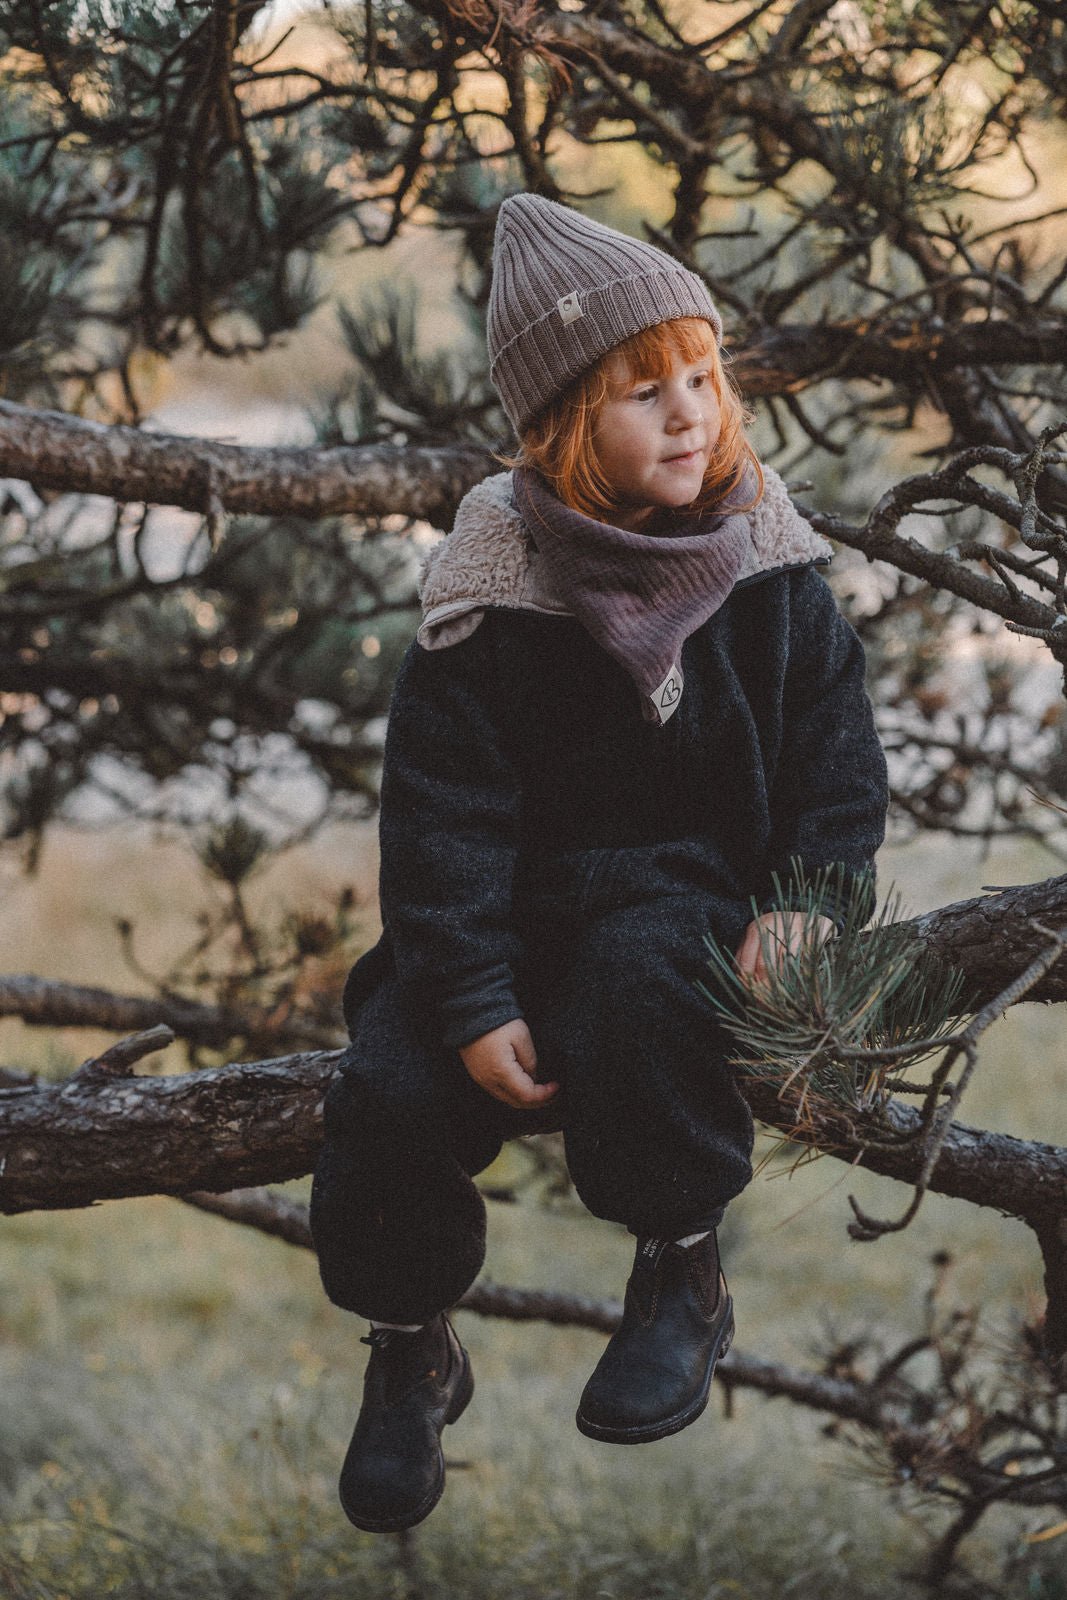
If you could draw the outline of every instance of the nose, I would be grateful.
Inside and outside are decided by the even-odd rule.
[[[699,424],[702,417],[702,413],[697,394],[686,385],[678,389],[672,396],[672,403],[668,413],[667,426],[669,433],[681,433]]]

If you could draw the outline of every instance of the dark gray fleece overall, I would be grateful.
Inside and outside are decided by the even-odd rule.
[[[562,1126],[572,1179],[589,1210],[643,1235],[676,1237],[714,1225],[750,1176],[752,1121],[728,1060],[729,1042],[697,988],[708,931],[735,948],[757,905],[771,902],[771,873],[843,863],[847,877],[869,874],[884,831],[887,774],[864,686],[863,650],[811,559],[746,576],[682,647],[685,694],[664,726],[643,720],[633,681],[572,617],[537,608],[487,608],[475,630],[443,650],[410,647],[396,684],[386,745],[381,817],[383,940],[354,967],[344,1001],[352,1042],[326,1101],[326,1140],[313,1185],[312,1224],[325,1289],[335,1303],[380,1321],[419,1323],[454,1302],[474,1280],[484,1256],[485,1209],[470,1176],[490,1164],[506,1137]],[[529,1023],[542,1077],[563,1083],[558,1099],[536,1113],[513,1111],[468,1078],[457,1048],[519,1015]]]

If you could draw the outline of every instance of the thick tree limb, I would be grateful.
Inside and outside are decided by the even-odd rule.
[[[886,379],[917,388],[929,364],[939,373],[982,366],[1062,363],[1067,352],[1067,325],[1063,321],[1023,323],[1012,320],[964,323],[950,327],[926,324],[922,318],[884,318],[862,322],[810,325],[781,325],[761,331],[759,336],[731,349],[734,373],[746,396],[759,397],[796,393],[828,376],[838,379]]]
[[[85,1206],[106,1198],[161,1193],[178,1195],[296,1178],[311,1170],[321,1145],[322,1101],[340,1054],[325,1051],[166,1078],[134,1077],[120,1080],[85,1074],[62,1086],[0,1088],[0,1213]],[[1049,1300],[1046,1336],[1050,1355],[1058,1360],[1067,1350],[1067,1229],[1067,1149],[954,1124],[948,1128],[928,1189],[1021,1218],[1035,1230],[1042,1249]],[[865,1145],[862,1125],[847,1113],[828,1109],[817,1120],[816,1140],[827,1153],[913,1185],[920,1177],[923,1154],[918,1110],[894,1102],[880,1114],[902,1134],[901,1145]],[[795,1131],[794,1110],[771,1083],[747,1080],[745,1088],[757,1118],[788,1134]],[[292,1239],[294,1215],[277,1213],[270,1231]],[[222,1203],[200,1196],[202,1205],[229,1215]]]
[[[100,1199],[204,1189],[222,1190],[299,1177],[310,1171],[321,1144],[321,1103],[340,1052],[305,1052],[296,1055],[173,1076],[0,1089],[0,1213],[84,1206]],[[1017,1216],[1038,1228],[1054,1226],[1067,1212],[1067,1149],[957,1124],[951,1126],[930,1189]],[[825,1110],[818,1123],[818,1144],[832,1155],[910,1184],[919,1174],[922,1153],[909,1138],[919,1127],[919,1111],[894,1101],[888,1115],[902,1136],[900,1145],[865,1147],[859,1119],[843,1111]],[[796,1130],[792,1109],[771,1085],[745,1079],[745,1091],[758,1118],[788,1134]]]
[[[139,1077],[101,1084],[20,1085],[0,1090],[0,1212],[84,1205],[126,1195],[232,1188],[304,1175],[312,1166],[321,1140],[319,1106],[339,1053],[304,1053],[173,1077]],[[963,966],[981,1002],[996,994],[1048,945],[1030,921],[1067,915],[1066,874],[1040,883],[1015,887],[929,912],[912,924],[924,947]],[[1049,1240],[1067,1213],[1067,1150],[954,1124],[940,1154],[931,1189],[1020,1217]],[[889,1113],[902,1137],[899,1144],[865,1148],[862,1128],[851,1113],[826,1108],[817,1127],[820,1148],[910,1184],[918,1177],[922,1154],[909,1138],[919,1127],[919,1111],[897,1102]],[[749,1080],[746,1089],[757,1117],[787,1133],[795,1131],[794,1113],[771,1084]],[[1061,1000],[1067,996],[1067,964],[1062,957],[1027,999]],[[143,1001],[126,1013],[137,1028],[174,1021],[166,1004]],[[32,985],[24,992],[29,1010],[44,1003]],[[89,1006],[76,1012],[79,1021],[104,1022]]]
[[[1033,923],[1062,920],[1067,912],[1067,873],[1034,883],[1010,886],[991,886],[981,895],[933,910],[911,921],[917,939],[926,949],[963,969],[978,1004],[984,1004],[995,997],[1012,975],[1025,969],[1047,946],[1047,939]],[[1028,1001],[1059,1002],[1067,1001],[1067,961],[1061,959],[1025,997]]]
[[[85,1206],[100,1199],[157,1193],[174,1194],[197,1188],[221,1190],[302,1176],[312,1168],[321,1142],[321,1101],[339,1055],[335,1052],[308,1053],[167,1077],[134,1077],[101,1083],[80,1081],[0,1090],[0,1212]]]
[[[400,513],[441,525],[447,523],[464,492],[498,466],[488,451],[471,446],[356,446],[327,449],[241,446],[202,439],[153,433],[127,426],[106,426],[58,412],[33,410],[0,399],[0,475],[30,482],[37,488],[96,494],[122,502],[150,502],[216,515],[222,511],[269,516],[289,515],[314,519],[335,515],[384,516]]]
[[[995,1209],[1022,1219],[1037,1228],[1067,1214],[1067,1148],[979,1129],[957,1122],[950,1127],[929,1187],[930,1191]],[[921,1172],[920,1113],[913,1107],[892,1100],[881,1116],[902,1135],[899,1146],[865,1145],[860,1120],[846,1112],[820,1106],[815,1135],[816,1146],[827,1154],[909,1184],[914,1184]],[[796,1129],[792,1108],[772,1084],[745,1078],[742,1087],[757,1119],[788,1134]]]
[[[121,1196],[219,1191],[302,1176],[312,1168],[321,1142],[321,1104],[340,1052],[308,1053],[165,1078],[116,1076],[157,1036],[150,1034],[130,1053],[109,1058],[107,1071],[85,1068],[64,1085],[16,1084],[0,1088],[0,1212],[76,1207]],[[931,1190],[1018,1217],[1035,1230],[1042,1249],[1049,1299],[1048,1348],[1057,1359],[1067,1351],[1067,1149],[951,1123],[931,1174],[925,1170],[922,1113],[898,1101],[881,1108],[876,1138],[854,1111],[827,1104],[801,1115],[794,1090],[749,1077],[744,1088],[757,1118],[787,1134],[801,1137],[827,1153],[914,1186],[921,1181]],[[959,958],[973,952],[975,975],[1000,993],[1031,943],[1047,945],[1040,927],[1027,925],[1033,910],[1063,911],[1066,875],[1043,884],[1021,886],[929,914],[914,923],[924,947]],[[273,1230],[291,1238],[294,1216],[276,1211]],[[1063,981],[1062,956],[1044,982]],[[1013,926],[1010,941],[1003,932],[1006,921]],[[990,943],[996,939],[999,972]],[[200,1202],[221,1211],[222,1202]]]

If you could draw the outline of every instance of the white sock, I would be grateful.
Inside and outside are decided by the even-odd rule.
[[[378,1321],[371,1319],[370,1324],[372,1329],[392,1329],[409,1333],[420,1331],[425,1324],[406,1325],[396,1324],[390,1322]]]
[[[687,1247],[707,1237],[712,1230],[706,1230],[690,1234],[674,1241],[678,1245],[682,1247]]]

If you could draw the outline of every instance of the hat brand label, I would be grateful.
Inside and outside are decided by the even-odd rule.
[[[581,318],[584,314],[577,291],[573,291],[557,300],[557,307],[563,324],[569,324]]]

